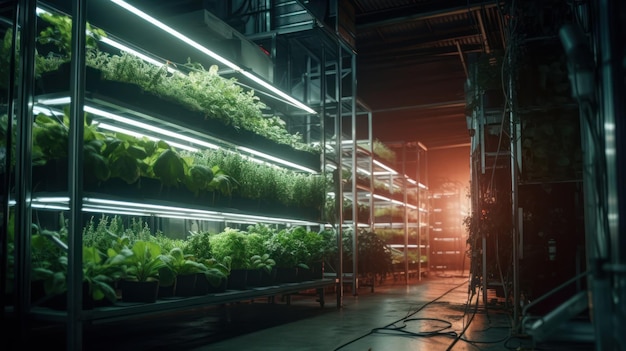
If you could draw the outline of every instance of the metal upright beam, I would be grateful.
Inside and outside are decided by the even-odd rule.
[[[67,284],[68,288],[67,301],[68,310],[67,323],[67,350],[82,350],[82,307],[83,295],[82,283],[83,279],[82,262],[82,226],[83,162],[84,128],[85,121],[84,114],[84,101],[86,44],[86,0],[72,1],[73,7],[71,48],[72,46],[72,56],[70,76],[70,94],[71,98],[70,107],[69,146],[68,154],[69,158],[68,171],[69,206],[70,212],[68,246],[68,261]]]
[[[15,211],[15,275],[16,279],[15,290],[16,301],[15,310],[20,333],[20,337],[25,337],[28,315],[30,311],[31,247],[32,205],[31,201],[32,179],[32,140],[33,114],[32,110],[35,79],[35,52],[34,48],[36,35],[36,0],[26,0],[18,2],[17,28],[19,28],[19,80],[16,105],[17,127],[15,177],[15,198],[16,202]]]
[[[618,170],[623,171],[623,165],[618,162],[624,160],[623,149],[624,141],[616,138],[618,133],[623,132],[623,121],[626,110],[623,102],[624,86],[624,70],[623,66],[624,54],[624,45],[621,38],[620,17],[623,13],[616,1],[603,0],[599,1],[598,27],[599,51],[599,70],[601,85],[601,99],[599,103],[604,130],[603,136],[604,150],[600,150],[603,154],[606,168],[604,173],[606,175],[604,188],[597,191],[605,191],[603,207],[605,205],[604,233],[598,231],[596,240],[608,239],[608,247],[606,260],[601,258],[599,263],[604,265],[600,272],[599,280],[607,280],[610,285],[610,296],[606,290],[606,299],[612,302],[609,311],[596,310],[596,318],[613,314],[610,331],[600,330],[604,344],[598,346],[602,350],[626,350],[626,343],[623,338],[624,329],[626,322],[626,259],[624,244],[626,240],[626,235],[620,225],[624,220],[625,213],[620,213],[620,202],[625,200],[618,195],[624,195],[624,179],[618,177]]]

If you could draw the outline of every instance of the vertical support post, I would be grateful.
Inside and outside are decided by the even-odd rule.
[[[0,207],[2,209],[0,229],[1,246],[0,251],[0,260],[1,264],[0,273],[0,291],[7,291],[8,277],[8,238],[10,210],[9,203],[10,196],[11,174],[13,159],[16,156],[11,152],[6,152],[4,164],[0,166],[6,170],[1,178],[2,186],[0,196],[4,199]],[[13,145],[14,122],[15,90],[17,59],[15,55],[18,35],[16,15],[17,13],[17,2],[13,2],[11,14],[12,19],[11,54],[9,58],[9,81],[3,83],[7,84],[8,89],[6,111],[8,117],[7,119],[5,145],[6,150],[10,150],[10,145]],[[9,299],[0,299],[0,320],[6,320],[6,306],[14,304],[14,301],[6,301]]]
[[[15,177],[15,198],[16,202],[15,211],[15,275],[16,279],[15,290],[16,301],[15,310],[20,333],[27,332],[28,315],[30,311],[31,249],[32,204],[31,199],[32,177],[32,135],[33,115],[32,111],[35,79],[35,52],[34,48],[36,35],[36,0],[26,0],[18,2],[17,27],[19,31],[19,79],[16,108],[17,126]],[[26,337],[22,333],[19,337]]]
[[[595,314],[596,320],[613,314],[609,330],[599,330],[597,349],[626,350],[626,345],[623,340],[623,334],[626,323],[626,307],[624,303],[626,296],[626,255],[624,245],[626,241],[623,225],[625,213],[620,213],[620,208],[624,211],[624,190],[624,179],[619,177],[624,175],[624,139],[617,139],[624,134],[624,113],[626,109],[623,102],[624,86],[624,70],[623,66],[624,54],[624,45],[620,39],[620,34],[623,29],[620,25],[620,16],[624,14],[623,3],[607,0],[600,0],[599,5],[598,18],[599,70],[601,85],[601,98],[599,102],[603,132],[601,136],[605,150],[599,150],[603,155],[605,165],[604,174],[606,175],[604,189],[595,189],[600,192],[601,206],[605,208],[605,218],[599,218],[603,223],[602,228],[595,233],[597,242],[604,240],[608,245],[604,256],[599,256],[596,262],[599,269],[594,284],[598,287],[593,290]]]
[[[359,273],[358,266],[359,261],[358,242],[358,197],[356,184],[357,176],[357,146],[356,123],[356,99],[355,95],[356,89],[356,76],[355,78],[356,56],[350,52],[351,59],[350,64],[351,64],[349,77],[351,81],[350,104],[352,135],[352,183],[353,205],[353,221],[354,225],[353,248],[352,247],[353,265],[352,288],[354,296],[358,295],[358,286],[359,282],[358,277]],[[343,76],[343,72],[340,72],[341,76]],[[343,58],[343,51],[341,55]]]
[[[83,171],[84,107],[85,65],[86,19],[86,0],[78,0],[73,2],[72,31],[71,45],[72,49],[72,56],[70,76],[70,94],[71,98],[70,107],[69,146],[68,154],[69,158],[68,171],[69,206],[70,212],[68,246],[68,286],[67,303],[68,309],[67,350],[82,350],[82,308],[83,294],[82,283],[83,279],[82,268],[82,205]]]
[[[405,282],[408,286],[409,280],[409,268],[408,247],[409,241],[408,218],[408,199],[407,188],[406,163],[406,143],[402,142],[402,176],[403,192],[404,214],[404,244],[405,276]]]
[[[517,153],[518,145],[517,141],[518,137],[518,131],[516,118],[514,108],[514,77],[510,73],[507,88],[509,115],[510,154],[511,188],[511,228],[513,268],[513,288],[514,292],[513,305],[513,330],[518,329],[520,300],[519,273],[519,241],[517,223],[518,225],[518,170]],[[512,68],[512,55],[508,55],[508,66]]]
[[[342,207],[343,209],[343,197],[342,174],[343,159],[342,154],[342,133],[341,92],[342,88],[340,83],[341,61],[338,57],[335,67],[335,99],[337,102],[335,121],[335,150],[337,165],[335,171],[335,205],[337,217],[337,244],[338,250],[337,285],[337,307],[343,306],[343,275],[344,271],[343,252],[343,229],[344,221]],[[339,52],[341,52],[341,46],[338,45]]]

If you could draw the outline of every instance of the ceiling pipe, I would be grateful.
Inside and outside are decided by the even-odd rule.
[[[478,21],[480,30],[484,45],[485,53],[490,54],[491,51],[485,29],[481,13],[481,9],[479,9],[475,11]]]
[[[450,101],[439,103],[423,104],[417,105],[403,106],[391,108],[373,110],[372,112],[378,113],[385,112],[397,111],[401,110],[422,109],[445,108],[461,107],[465,107],[466,104],[465,100],[458,100],[456,101]]]
[[[473,6],[463,6],[450,9],[446,9],[438,11],[425,12],[409,16],[397,17],[389,19],[365,24],[361,25],[357,25],[357,32],[372,28],[397,24],[413,20],[416,21],[442,17],[446,16],[466,14],[466,13],[486,8],[496,7],[499,4],[492,2],[487,2],[485,3],[477,4]]]
[[[466,78],[469,78],[468,71],[464,56],[460,44],[458,40],[455,40],[455,42],[463,68],[465,73]]]

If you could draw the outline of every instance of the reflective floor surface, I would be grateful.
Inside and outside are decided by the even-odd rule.
[[[459,271],[431,275],[420,280],[416,278],[395,280],[389,278],[371,291],[370,287],[360,287],[355,295],[349,285],[345,286],[343,297],[339,299],[333,288],[326,291],[326,305],[321,307],[314,293],[291,296],[290,300],[277,296],[272,303],[265,299],[201,308],[156,316],[85,326],[83,336],[83,349],[92,351],[160,350],[219,351],[248,350],[270,351],[283,350],[322,351],[394,351],[411,350],[430,351],[457,350],[594,350],[592,343],[576,343],[565,340],[537,343],[527,336],[515,334],[511,329],[512,319],[504,305],[491,296],[486,307],[480,294],[470,292],[467,277]],[[31,340],[65,349],[64,333],[58,330],[42,328],[33,332]],[[18,345],[17,350],[29,345]]]

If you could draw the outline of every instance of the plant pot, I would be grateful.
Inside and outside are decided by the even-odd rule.
[[[54,295],[46,295],[44,287],[44,282],[39,280],[31,282],[31,302],[35,305],[56,310],[67,310],[67,292]],[[85,282],[82,285],[83,294],[82,309],[86,311],[98,306],[112,305],[112,303],[105,299],[101,301],[94,301],[89,292],[89,284]]]
[[[152,303],[156,302],[158,295],[158,291],[159,283],[157,280],[151,281],[133,281],[123,280],[119,282],[122,296],[122,302],[129,302]]]
[[[314,262],[308,264],[309,268],[307,269],[302,268],[298,268],[298,281],[310,281],[324,278],[323,277],[324,271],[324,267],[323,262]]]
[[[247,277],[248,269],[232,269],[228,277],[227,288],[229,290],[245,290],[247,287]]]
[[[212,285],[206,277],[204,273],[198,273],[196,278],[196,282],[194,291],[196,296],[205,295],[211,293],[218,293],[226,291],[227,285],[228,280],[225,278],[221,279],[220,283],[216,286]]]
[[[298,270],[300,270],[296,267],[277,267],[276,270],[276,282],[280,284],[281,283],[291,283],[298,282]]]
[[[173,297],[175,296],[176,286],[176,282],[172,284],[167,286],[159,285],[158,292],[158,298],[164,298]]]
[[[188,274],[178,275],[176,278],[176,283],[175,296],[187,297],[196,295],[195,285],[197,280],[197,274]]]
[[[247,272],[247,284],[245,284],[249,287],[256,287],[261,286],[261,276],[262,270],[260,269],[249,269]]]
[[[276,282],[276,269],[274,266],[270,272],[269,272],[265,270],[261,270],[261,277],[260,286],[270,286],[275,284]]]

